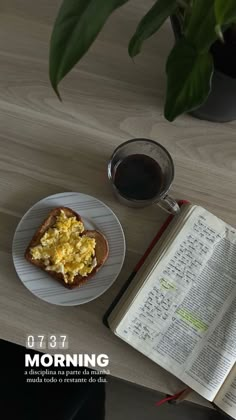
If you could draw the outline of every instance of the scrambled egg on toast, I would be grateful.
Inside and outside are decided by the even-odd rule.
[[[47,272],[62,283],[65,287],[70,288],[78,287],[95,274],[104,263],[108,256],[108,244],[106,239],[100,232],[93,230],[85,230],[81,217],[72,210],[66,207],[60,207],[52,210],[47,218],[39,228],[33,237],[25,253],[25,258],[31,263]]]

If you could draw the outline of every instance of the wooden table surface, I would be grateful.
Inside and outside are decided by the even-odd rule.
[[[188,116],[181,117],[173,123],[166,122],[163,116],[163,104],[165,92],[165,60],[174,40],[169,23],[145,45],[143,52],[134,63],[128,58],[127,43],[139,20],[153,1],[133,0],[113,15],[88,54],[65,81],[61,84],[62,104],[58,101],[51,88],[48,79],[48,50],[51,28],[60,2],[56,0],[35,2],[31,0],[1,0],[0,11],[0,231],[1,237],[0,264],[0,337],[23,345],[27,334],[37,334],[43,329],[53,333],[65,333],[69,335],[71,352],[106,353],[110,356],[110,369],[112,375],[159,391],[171,393],[177,391],[183,384],[113,335],[102,323],[102,316],[126,279],[135,264],[166,217],[163,211],[154,206],[139,210],[127,208],[118,203],[113,196],[109,183],[101,181],[106,173],[108,159],[115,147],[127,139],[138,137],[146,137],[158,141],[168,149],[174,159],[176,172],[172,193],[175,197],[186,199],[205,207],[229,223],[235,225],[236,195],[236,122],[220,124],[201,121]],[[96,300],[80,307],[57,307],[46,303],[33,296],[21,283],[14,270],[11,253],[12,237],[20,219],[30,206],[45,196],[64,191],[76,191],[96,196],[107,204],[118,216],[123,226],[127,242],[127,254],[123,269],[114,285],[102,296]],[[203,400],[193,394],[191,398],[203,405]]]

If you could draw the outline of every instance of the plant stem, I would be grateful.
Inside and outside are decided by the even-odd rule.
[[[182,20],[181,18],[182,23],[182,25],[188,15],[190,14],[192,6],[192,0],[177,0],[178,9],[176,10],[180,13],[175,13],[182,16]]]
[[[188,8],[189,8],[189,4],[184,0],[177,0],[177,5],[185,9]]]

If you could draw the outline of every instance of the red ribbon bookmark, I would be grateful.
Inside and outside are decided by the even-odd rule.
[[[161,400],[155,403],[156,406],[160,406],[165,403],[169,401],[176,400],[178,400],[181,395],[185,393],[188,389],[188,388],[185,389],[171,396],[168,396]]]

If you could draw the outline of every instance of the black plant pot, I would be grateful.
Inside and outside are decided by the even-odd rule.
[[[228,122],[236,119],[236,79],[230,77],[218,71],[214,71],[212,82],[212,87],[211,92],[206,102],[197,109],[191,112],[191,115],[204,120],[219,122]]]
[[[190,112],[190,114],[200,119],[217,122],[228,122],[236,119],[236,78],[229,76],[218,70],[215,70],[212,79],[212,86],[211,91],[205,103],[198,108]],[[172,26],[175,37],[177,40],[181,35],[181,30],[179,22],[176,16],[172,16],[171,21]],[[233,60],[233,53],[232,55],[232,62]]]

